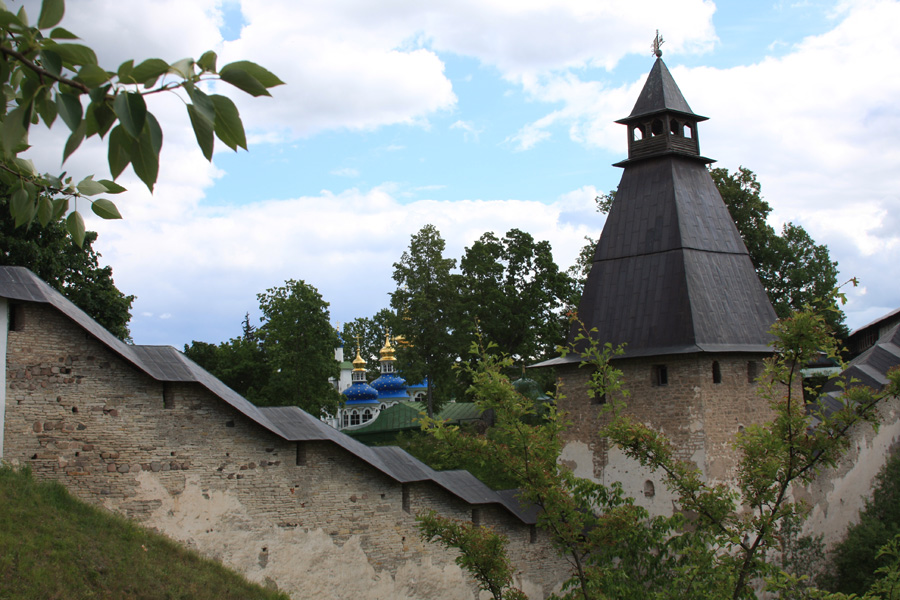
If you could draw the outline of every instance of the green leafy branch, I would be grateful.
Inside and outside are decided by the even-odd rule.
[[[64,173],[58,176],[38,173],[31,161],[18,158],[28,147],[29,128],[41,122],[49,128],[59,117],[71,131],[63,149],[63,164],[86,139],[97,135],[108,143],[108,162],[113,181],[129,166],[152,193],[157,180],[163,132],[155,116],[148,110],[144,96],[183,89],[187,94],[186,109],[198,145],[206,159],[211,161],[216,137],[230,149],[247,148],[246,136],[238,110],[229,97],[203,92],[198,85],[211,80],[221,80],[253,96],[270,96],[269,89],[284,84],[277,76],[251,61],[236,61],[217,69],[217,54],[208,50],[197,60],[186,58],[170,64],[155,57],[136,64],[131,59],[124,62],[113,72],[99,67],[96,55],[90,47],[69,41],[79,37],[59,26],[65,11],[65,0],[43,0],[37,24],[32,27],[23,6],[14,14],[0,1],[0,80],[5,100],[0,113],[0,181],[11,189],[10,211],[18,226],[31,225],[36,219],[42,226],[69,213],[65,223],[72,238],[81,246],[85,235],[84,222],[76,208],[70,212],[69,200],[88,199],[95,214],[105,219],[122,218],[114,202],[96,195],[121,193],[125,189],[112,181],[87,177],[76,183]]]

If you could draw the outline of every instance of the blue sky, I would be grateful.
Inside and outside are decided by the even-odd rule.
[[[585,235],[598,236],[604,219],[593,211],[593,196],[617,186],[621,171],[610,165],[625,157],[625,130],[612,121],[628,115],[653,61],[649,46],[657,27],[666,40],[663,57],[694,111],[710,118],[700,129],[701,152],[732,171],[742,164],[757,172],[776,227],[787,221],[801,223],[819,243],[827,243],[845,278],[859,276],[863,285],[851,291],[847,322],[855,328],[899,306],[900,151],[897,147],[900,44],[890,25],[900,21],[898,2],[714,2],[699,0],[644,0],[639,2],[463,0],[440,2],[345,0],[297,3],[286,0],[175,1],[70,0],[64,25],[97,48],[102,63],[113,69],[124,57],[177,59],[215,48],[222,63],[244,58],[264,64],[288,83],[268,98],[250,99],[217,87],[237,101],[250,137],[250,152],[218,151],[209,166],[195,147],[181,99],[156,97],[152,106],[166,132],[159,183],[152,197],[128,170],[119,180],[130,190],[118,202],[126,218],[121,222],[89,222],[101,233],[97,245],[122,291],[136,295],[132,332],[136,343],[180,346],[193,340],[219,342],[239,334],[243,313],[257,314],[256,294],[293,277],[315,285],[330,304],[334,322],[370,315],[388,305],[392,266],[420,226],[434,222],[447,241],[448,256],[458,257],[481,233],[518,227],[552,243],[557,262],[564,268],[573,263]],[[33,135],[35,161],[57,170],[65,132],[58,129]],[[106,175],[103,147],[86,145],[65,165],[72,171]]]

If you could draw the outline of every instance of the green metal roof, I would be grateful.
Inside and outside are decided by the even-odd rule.
[[[343,431],[345,433],[354,437],[379,433],[398,432],[404,430],[420,428],[420,418],[426,414],[426,407],[424,403],[412,401],[408,402],[401,402],[380,412],[376,419],[364,427]],[[480,419],[480,409],[473,403],[458,403],[452,402],[445,405],[436,418],[454,423]]]

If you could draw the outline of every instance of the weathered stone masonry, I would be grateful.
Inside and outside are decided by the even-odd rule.
[[[345,449],[329,441],[289,441],[253,421],[196,382],[161,382],[140,371],[52,306],[36,303],[18,304],[15,330],[8,331],[6,409],[3,459],[30,466],[37,477],[58,479],[79,497],[123,513],[203,551],[259,581],[271,580],[294,596],[385,598],[473,598],[476,587],[453,563],[454,554],[419,540],[414,519],[416,512],[431,509],[463,520],[475,517],[507,534],[512,556],[522,573],[519,584],[533,597],[545,597],[565,575],[566,569],[542,536],[499,504],[471,505],[432,481],[400,483]]]

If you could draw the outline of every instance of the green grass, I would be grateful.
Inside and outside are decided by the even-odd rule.
[[[142,528],[124,518],[84,503],[71,496],[61,484],[36,482],[28,471],[0,466],[0,600],[105,599],[240,600],[255,599],[288,600],[287,596],[252,583],[216,562],[205,558],[160,535]]]

